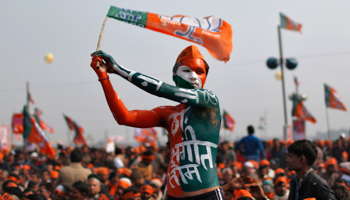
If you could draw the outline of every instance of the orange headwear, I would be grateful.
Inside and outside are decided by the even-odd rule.
[[[96,168],[95,172],[96,170],[96,174],[104,174],[105,175],[109,173],[109,169],[106,167],[98,167],[100,168]]]
[[[238,169],[241,170],[243,166],[243,164],[241,162],[235,161],[232,163],[232,165],[237,166]]]
[[[59,171],[60,170],[60,166],[56,165],[54,168],[54,170]]]
[[[273,140],[268,140],[267,143],[268,145],[272,146],[273,144]]]
[[[285,176],[281,176],[277,178],[274,182],[274,186],[275,186],[280,183],[282,182],[286,184],[288,183],[288,181],[286,177]]]
[[[343,151],[342,156],[345,157],[346,161],[348,160],[348,153],[345,151]]]
[[[8,179],[9,180],[10,180],[14,182],[19,183],[20,182],[17,178],[13,176],[9,176]]]
[[[235,189],[234,192],[234,199],[237,199],[243,197],[248,197],[252,199],[253,199],[253,197],[247,190],[241,189]]]
[[[154,191],[153,187],[149,185],[142,185],[140,188],[141,193],[144,192],[145,192],[152,195]]]
[[[121,168],[117,169],[118,174],[121,174],[119,175],[124,174],[128,177],[130,177],[131,173],[132,172],[128,169],[124,167],[125,168]]]
[[[16,183],[12,182],[8,182],[6,186],[7,187],[18,187],[18,185]]]
[[[270,162],[266,159],[262,159],[264,160],[261,160],[260,165],[261,167],[266,166],[270,166]]]
[[[140,148],[136,147],[132,150],[134,150],[134,153],[139,154],[141,153]]]
[[[4,193],[0,198],[0,200],[13,200],[13,199],[8,193]]]
[[[247,160],[250,162],[254,165],[254,168],[258,169],[259,167],[259,162],[258,162],[254,160]]]
[[[94,168],[94,165],[92,163],[88,163],[87,166],[87,168]]]
[[[123,200],[131,199],[136,197],[140,197],[142,195],[139,193],[134,193],[134,191],[130,191],[128,192],[123,194],[122,197]]]
[[[279,168],[275,170],[275,175],[280,174],[280,173],[285,174],[285,170],[281,168]]]
[[[286,144],[285,140],[281,140],[280,142],[283,146],[284,145]]]
[[[325,142],[326,145],[331,145],[332,143],[328,138]]]
[[[21,168],[25,170],[30,170],[30,166],[28,165],[23,165]]]
[[[293,140],[289,140],[287,143],[288,147],[289,146],[295,142]]]
[[[323,142],[325,141],[319,140],[317,141],[317,145],[321,146],[322,147],[323,147],[325,143]]]
[[[337,165],[337,163],[336,158],[333,158],[328,160],[324,163],[324,167],[326,170],[328,166],[333,165]]]
[[[56,179],[58,178],[59,172],[54,170],[53,171],[52,170],[50,174],[51,178]]]
[[[195,45],[191,45],[184,49],[179,55],[175,63],[175,64],[183,60],[193,58],[199,58],[203,60],[206,64],[206,62],[204,58],[197,47]],[[206,66],[208,67],[206,73],[208,73],[209,66],[207,64]],[[176,72],[174,71],[173,71],[174,73]]]
[[[217,167],[221,169],[225,168],[225,164],[223,163],[219,163]]]
[[[120,186],[124,188],[127,188],[131,186],[127,181],[120,179],[118,181],[118,186]]]

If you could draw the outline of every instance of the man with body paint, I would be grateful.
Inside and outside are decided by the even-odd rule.
[[[91,65],[98,76],[104,91],[106,99],[112,113],[118,124],[141,128],[158,127],[163,127],[168,131],[171,151],[171,159],[167,173],[167,200],[178,199],[221,199],[223,198],[215,166],[215,160],[217,153],[221,120],[221,116],[218,98],[213,92],[203,88],[205,83],[209,68],[203,57],[196,46],[192,45],[183,50],[178,57],[173,68],[173,79],[177,86],[172,86],[157,79],[134,71],[129,70],[116,63],[112,57],[101,51],[93,52]],[[117,74],[143,90],[154,95],[178,102],[179,104],[175,106],[163,106],[157,107],[151,110],[135,110],[129,111],[113,88],[113,87],[106,72]],[[96,61],[101,63],[100,67],[96,68]]]

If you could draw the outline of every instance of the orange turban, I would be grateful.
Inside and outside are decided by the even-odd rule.
[[[252,199],[253,199],[253,197],[247,190],[241,189],[235,189],[234,192],[234,199],[237,199],[243,197],[248,197]]]
[[[130,191],[128,192],[123,194],[122,197],[123,200],[131,199],[136,197],[140,197],[142,195],[139,193],[134,193],[134,191]]]
[[[130,177],[131,173],[132,172],[127,169],[128,168],[123,167],[125,168],[121,168],[117,169],[118,174],[124,174],[128,177]]]
[[[104,174],[105,175],[109,173],[109,169],[106,167],[98,167],[100,168],[96,168],[96,174]]]
[[[272,146],[273,144],[273,140],[268,140],[267,143],[268,145]]]
[[[324,163],[324,167],[326,170],[328,166],[333,165],[337,165],[337,163],[336,158],[333,158],[328,160]]]
[[[326,145],[331,145],[332,144],[330,140],[328,138],[325,142]]]
[[[94,165],[92,163],[88,163],[87,166],[87,168],[94,168]]]
[[[218,166],[218,168],[222,169],[225,168],[225,164],[223,163],[219,163]]]
[[[325,143],[323,142],[325,141],[319,140],[318,139],[317,145],[322,146],[324,146]]]
[[[264,167],[262,166],[270,166],[270,162],[268,160],[264,159],[262,161],[261,159],[260,166]]]
[[[277,178],[274,182],[274,186],[275,186],[282,182],[286,184],[288,183],[288,181],[286,177],[285,176],[281,176]]]

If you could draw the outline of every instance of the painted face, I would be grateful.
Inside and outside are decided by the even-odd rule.
[[[206,73],[205,64],[203,60],[199,58],[192,58],[181,61],[181,66],[177,69],[176,73],[173,78],[174,80],[177,84],[177,86],[190,89],[199,89],[203,88],[204,85],[206,80]]]

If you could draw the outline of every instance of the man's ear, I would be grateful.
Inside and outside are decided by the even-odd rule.
[[[307,161],[305,156],[303,155],[300,156],[300,160],[303,164],[305,162],[307,165]]]

